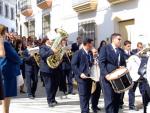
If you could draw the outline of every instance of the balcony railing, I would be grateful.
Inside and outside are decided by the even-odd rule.
[[[21,9],[21,13],[25,16],[30,16],[34,13],[33,12],[31,5],[24,5]]]
[[[42,9],[50,8],[52,5],[52,0],[37,0],[37,6]]]
[[[82,13],[96,10],[97,8],[97,0],[72,0],[72,6],[75,11],[79,13]]]
[[[112,4],[116,4],[128,1],[130,0],[107,0]]]

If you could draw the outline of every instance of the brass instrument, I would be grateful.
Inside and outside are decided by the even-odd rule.
[[[38,66],[40,65],[40,58],[39,51],[39,47],[33,47],[35,48],[30,48],[28,49],[29,53],[34,59]]]
[[[51,48],[53,49],[51,50],[55,49],[59,51],[53,55],[49,56],[47,59],[47,63],[49,67],[53,69],[57,68],[62,61],[62,59],[64,55],[68,50],[68,48],[67,47],[63,47],[61,44],[62,40],[68,37],[68,33],[62,29],[57,29],[56,32],[56,38]]]
[[[37,65],[40,66],[40,54],[39,53],[35,53],[33,56],[35,61],[36,61]]]
[[[148,48],[146,48],[137,53],[139,57],[149,56],[148,51],[150,54],[150,47]]]

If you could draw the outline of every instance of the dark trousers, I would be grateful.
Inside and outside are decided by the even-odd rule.
[[[58,87],[58,77],[57,72],[55,73],[50,73],[52,74],[41,72],[41,75],[43,79],[45,86],[45,88],[47,96],[47,100],[48,104],[55,102],[55,98]]]
[[[104,95],[105,108],[105,112],[108,113],[118,113],[119,112],[120,98],[121,94],[119,94],[115,93],[109,81],[108,81],[104,78],[101,79],[102,87],[102,88]]]
[[[79,93],[80,103],[81,113],[89,113],[89,102],[91,95],[92,80],[88,79],[86,80],[84,80],[83,83],[79,83],[78,81],[78,89]]]
[[[59,78],[60,79],[59,86],[60,91],[67,92],[67,91],[69,92],[67,93],[72,93],[73,91],[73,79],[72,81],[73,77],[73,74],[72,76],[71,70],[62,70],[62,74],[63,73]],[[68,80],[68,90],[67,89],[67,82]],[[66,80],[67,77],[67,81]]]
[[[95,110],[97,109],[100,96],[101,92],[101,86],[99,82],[97,82],[96,85],[96,90],[95,91],[91,96],[92,109]]]
[[[25,79],[26,77],[26,82],[27,92],[28,96],[35,96],[35,94],[37,87],[38,79],[38,75],[36,74],[32,71],[33,72],[29,71],[26,71],[25,75],[26,75]]]
[[[147,113],[147,106],[150,101],[150,88],[148,83],[147,80],[143,80],[139,85],[140,91],[142,95],[143,104],[144,108],[144,113]]]
[[[138,85],[138,83],[139,83],[140,94],[141,93],[142,95],[142,91],[143,89],[142,88],[144,87],[141,87],[141,82],[137,82],[134,82],[134,84],[133,88],[130,89],[128,95],[129,93],[129,108],[131,108],[135,107],[134,102],[135,104],[135,92]]]
[[[123,106],[124,102],[123,99],[124,101],[124,94],[126,93],[121,93],[120,100],[120,106]]]

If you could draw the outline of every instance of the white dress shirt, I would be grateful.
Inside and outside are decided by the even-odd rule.
[[[117,50],[115,49],[119,49],[113,44],[111,44],[116,54]],[[119,53],[118,62],[118,66],[120,66],[120,55]]]

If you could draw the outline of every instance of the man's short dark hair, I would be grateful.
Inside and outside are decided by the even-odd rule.
[[[143,45],[143,43],[142,42],[138,42],[137,44],[137,48],[139,45]]]
[[[93,42],[93,39],[89,38],[85,38],[83,41],[83,45],[89,44]]]
[[[130,42],[132,41],[127,40],[125,41],[124,42],[124,46],[125,46],[132,43]]]
[[[111,42],[115,37],[120,36],[121,38],[121,34],[117,33],[113,33],[111,36]]]

